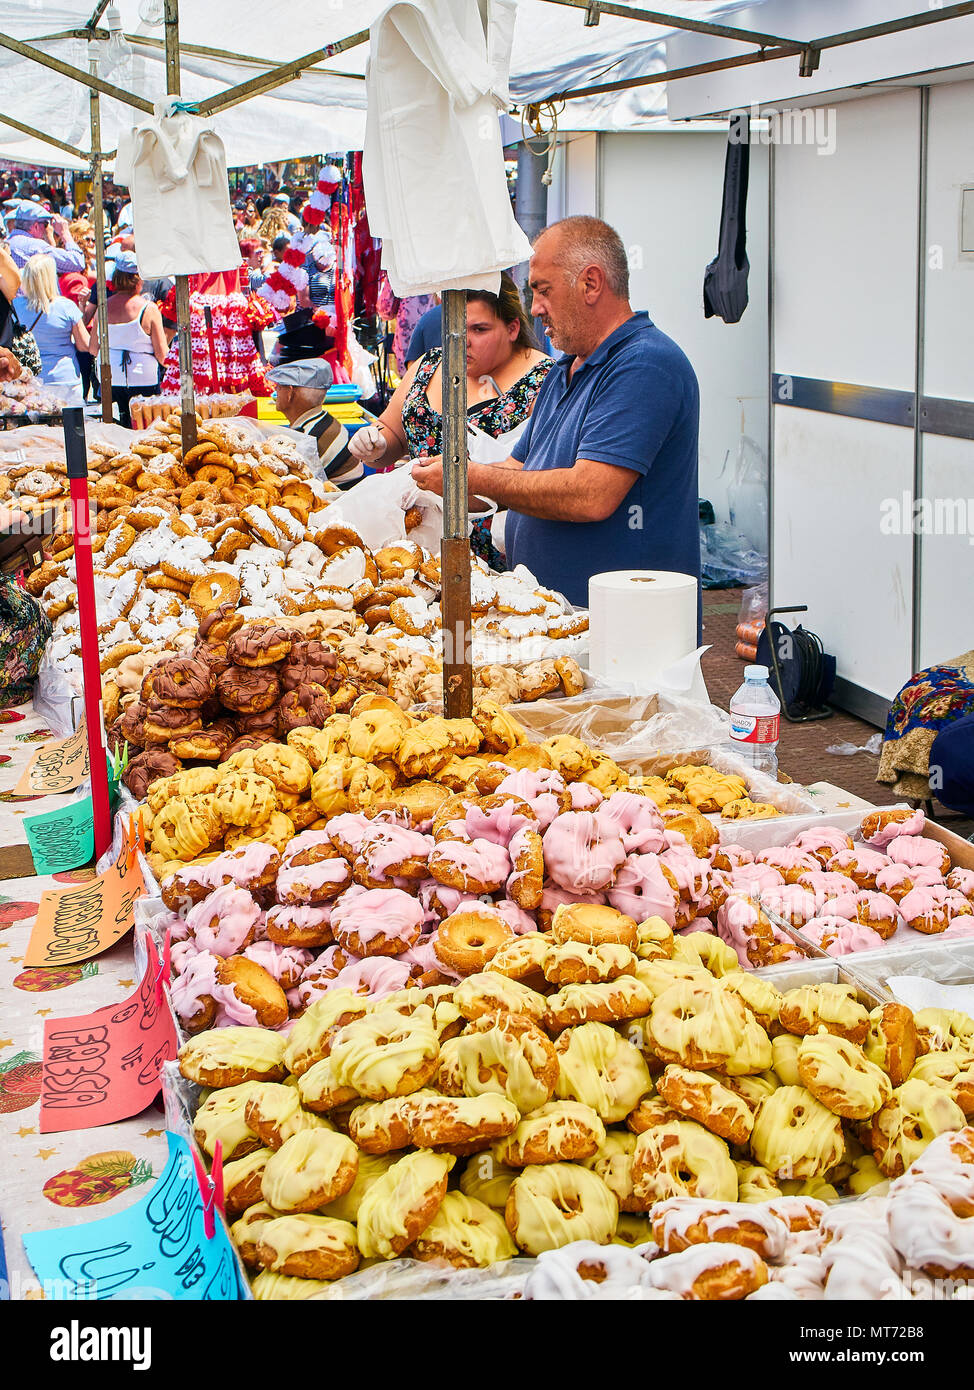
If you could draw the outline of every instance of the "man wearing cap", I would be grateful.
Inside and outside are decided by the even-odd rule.
[[[284,210],[286,214],[289,232],[292,236],[301,226],[301,221],[290,209],[291,199],[287,193],[281,192],[273,195],[272,200],[272,204]]]
[[[275,395],[278,408],[287,417],[290,427],[314,437],[325,477],[344,491],[363,477],[363,465],[348,452],[349,433],[324,407],[325,396],[334,379],[331,365],[322,358],[309,358],[274,367],[267,372],[267,377],[276,387]]]
[[[18,201],[13,209],[14,230],[9,239],[9,248],[16,265],[21,268],[34,254],[49,254],[54,258],[57,275],[74,270],[84,271],[85,265],[84,252],[75,244],[65,219],[32,201]]]

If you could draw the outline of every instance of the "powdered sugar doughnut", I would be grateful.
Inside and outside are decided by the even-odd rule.
[[[386,955],[397,956],[415,944],[421,933],[424,917],[422,906],[407,893],[397,888],[385,889],[350,889],[332,907],[331,928],[337,941],[358,956]]]

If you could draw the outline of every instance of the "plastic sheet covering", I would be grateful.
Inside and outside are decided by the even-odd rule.
[[[504,1301],[521,1294],[534,1264],[533,1260],[516,1258],[481,1269],[458,1270],[442,1263],[397,1259],[373,1266],[339,1280],[315,1297],[315,1301],[352,1301],[398,1299]]]

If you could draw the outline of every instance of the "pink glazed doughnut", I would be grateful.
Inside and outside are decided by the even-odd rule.
[[[539,830],[544,831],[560,813],[567,811],[571,808],[571,797],[562,776],[554,770],[533,771],[529,769],[520,769],[506,776],[494,790],[497,795],[513,794],[527,802],[537,817]]]
[[[950,857],[948,851],[936,841],[915,835],[900,835],[889,842],[886,852],[891,861],[911,868],[922,867],[938,870],[942,876],[950,871]]]
[[[679,891],[672,871],[666,869],[658,856],[633,854],[628,857],[618,872],[614,883],[607,894],[610,905],[641,923],[653,915],[662,917],[671,928],[676,926]]]
[[[663,820],[655,803],[650,798],[626,791],[617,791],[602,801],[597,813],[599,822],[604,825],[606,835],[610,837],[621,835],[625,853],[660,853],[666,846]]]
[[[557,815],[543,835],[545,867],[553,883],[572,892],[593,892],[607,888],[626,859],[621,833],[606,834],[601,807],[598,812],[570,811]]]
[[[332,908],[331,927],[337,942],[346,949],[361,957],[380,955],[397,956],[410,948],[419,939],[424,919],[423,909],[416,899],[400,889],[359,889],[347,891]]]
[[[431,875],[446,886],[476,895],[495,892],[505,885],[513,869],[507,849],[488,840],[477,839],[468,844],[457,840],[442,841],[434,845],[429,855],[428,868]]]
[[[193,932],[198,950],[223,957],[235,955],[257,938],[258,927],[263,925],[263,914],[259,906],[246,890],[228,884],[216,890],[187,913],[187,924]]]

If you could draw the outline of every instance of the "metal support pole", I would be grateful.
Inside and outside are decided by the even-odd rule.
[[[95,233],[97,312],[99,351],[98,369],[101,393],[102,421],[109,424],[113,418],[112,388],[108,338],[107,297],[103,199],[103,172],[101,154],[100,100],[97,89],[90,89],[90,115],[92,198]],[[94,76],[96,64],[93,60],[89,65]]]
[[[544,155],[535,153],[529,141],[522,141],[517,148],[516,220],[530,243],[547,225],[548,209],[548,190],[542,179],[546,166]],[[529,262],[524,262],[515,268],[514,277],[526,303],[530,305],[530,295],[526,292],[529,275]]]
[[[192,370],[192,347],[190,325],[189,280],[187,275],[176,275],[175,281],[180,382],[181,437],[183,456],[197,443],[197,428]],[[179,96],[181,90],[179,58],[178,0],[165,0],[165,42],[167,85],[167,94]]]
[[[467,443],[466,296],[464,290],[446,290],[442,296],[442,325],[443,347],[441,391],[442,399],[443,533],[441,549],[444,714],[450,718],[469,717],[472,709],[472,670],[469,658],[470,602],[470,549],[468,536]]]

